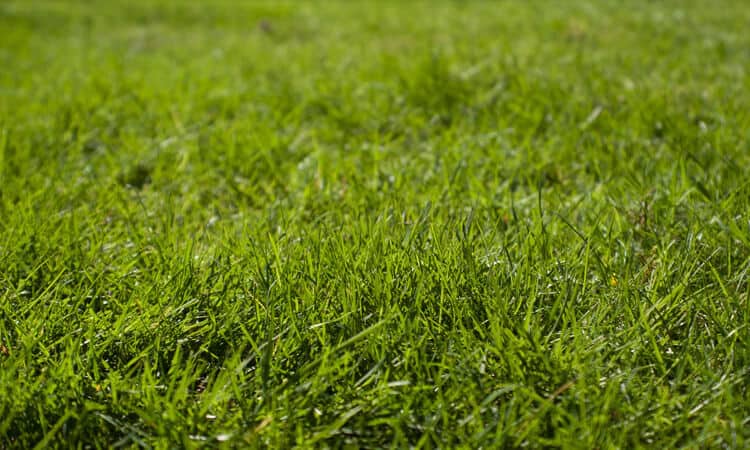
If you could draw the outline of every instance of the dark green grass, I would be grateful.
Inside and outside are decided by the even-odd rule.
[[[276,447],[567,447],[740,448],[750,446],[750,313],[748,275],[750,268],[750,114],[750,5],[744,2],[514,2],[366,3],[152,2],[133,0],[100,2],[4,1],[0,11],[0,447]]]

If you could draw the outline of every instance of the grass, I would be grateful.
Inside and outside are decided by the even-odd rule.
[[[739,448],[750,446],[750,215],[750,77],[750,5],[741,1],[587,2],[334,2],[301,3],[145,1],[69,2],[8,0],[0,3],[0,350],[0,448],[62,447],[392,447]]]

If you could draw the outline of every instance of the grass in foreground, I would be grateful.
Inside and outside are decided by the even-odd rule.
[[[748,78],[750,5],[742,2],[634,2],[628,10],[613,2],[349,3],[131,2],[4,1],[0,8],[0,379],[0,446],[253,447],[327,446],[378,447],[746,447],[750,436],[750,286],[750,192],[746,178],[750,162],[750,82]]]

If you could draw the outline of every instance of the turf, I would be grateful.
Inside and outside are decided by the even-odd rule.
[[[0,6],[0,448],[112,446],[166,448],[223,447],[611,448],[750,447],[750,187],[746,178],[750,164],[750,3],[740,1],[586,2],[271,2],[5,1]]]

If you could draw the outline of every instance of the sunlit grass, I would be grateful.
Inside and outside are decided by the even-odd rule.
[[[410,2],[370,3],[152,2],[135,0],[98,2],[7,1],[0,4],[0,421],[0,447],[201,447],[523,447],[745,447],[750,435],[749,194],[750,83],[748,77],[750,8],[742,2],[587,2]]]

